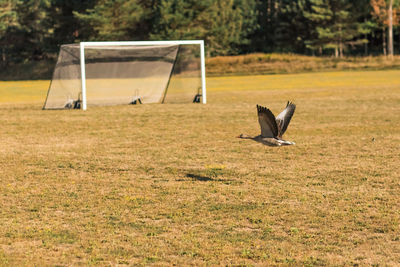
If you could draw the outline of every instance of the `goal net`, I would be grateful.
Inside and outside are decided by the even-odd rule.
[[[60,46],[60,51],[43,109],[64,109],[79,108],[86,109],[87,106],[150,103],[182,103],[199,102],[201,97],[202,102],[206,103],[204,55],[204,41],[160,41],[158,42],[86,42],[78,44],[68,44]]]

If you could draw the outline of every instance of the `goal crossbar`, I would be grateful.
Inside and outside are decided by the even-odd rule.
[[[204,40],[176,40],[174,41],[121,41],[115,42],[111,41],[97,42],[80,42],[80,64],[81,76],[82,98],[82,109],[85,110],[87,109],[86,86],[86,80],[85,57],[85,47],[102,46],[131,46],[133,45],[138,46],[161,45],[200,45],[200,66],[201,76],[202,98],[202,103],[206,105],[206,84],[205,67],[205,63]]]

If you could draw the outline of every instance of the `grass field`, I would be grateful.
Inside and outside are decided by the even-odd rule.
[[[41,111],[48,85],[47,81],[25,82],[0,82],[0,266],[30,265],[165,265],[333,265],[337,266],[360,265],[400,266],[400,71],[369,71],[365,72],[337,72],[264,76],[216,77],[207,79],[209,104],[156,105],[97,107],[82,111]],[[285,137],[297,145],[286,147],[267,147],[255,142],[236,138],[240,132],[256,136],[259,132],[255,104],[267,105],[276,114],[284,108],[287,100],[293,100],[298,106]]]

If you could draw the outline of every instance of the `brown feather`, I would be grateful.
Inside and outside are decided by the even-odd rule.
[[[261,136],[266,137],[277,137],[278,135],[278,127],[276,122],[275,117],[271,111],[268,108],[257,105],[258,117],[259,122],[261,129]]]

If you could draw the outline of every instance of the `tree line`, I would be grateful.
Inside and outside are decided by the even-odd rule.
[[[60,44],[94,40],[164,40],[205,39],[208,56],[225,55],[233,55],[256,52],[285,52],[315,55],[332,55],[338,57],[349,55],[392,54],[400,49],[400,0],[211,0],[33,0],[0,0],[0,36],[1,56],[0,61],[2,66],[12,63],[46,59],[56,54]]]

